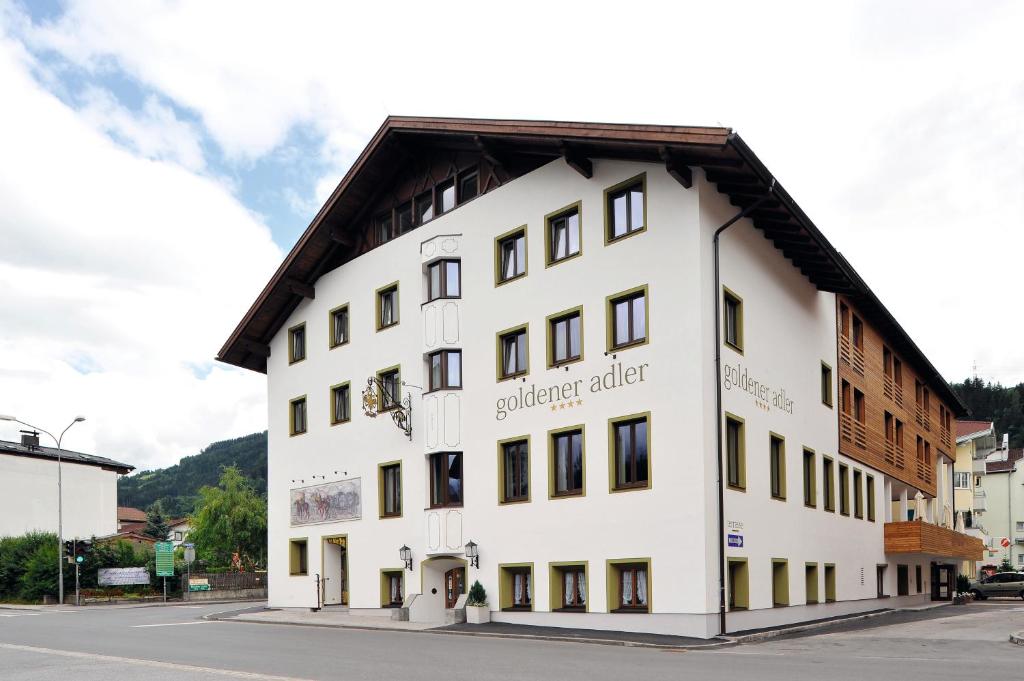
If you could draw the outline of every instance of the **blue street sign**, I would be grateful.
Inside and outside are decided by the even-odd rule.
[[[735,534],[728,534],[727,538],[729,547],[742,548],[744,544],[743,543],[743,536]]]

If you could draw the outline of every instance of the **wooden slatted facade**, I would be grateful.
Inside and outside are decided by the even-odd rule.
[[[840,453],[881,471],[932,496],[936,494],[935,466],[938,454],[943,454],[951,460],[955,452],[951,433],[956,431],[955,411],[938,396],[933,388],[934,379],[928,379],[893,349],[895,345],[883,336],[865,313],[846,295],[837,297]],[[922,445],[919,452],[918,443],[920,436]]]
[[[922,554],[961,558],[965,560],[983,560],[984,543],[979,539],[943,527],[918,520],[899,522],[892,522],[884,524],[884,544],[886,554]]]

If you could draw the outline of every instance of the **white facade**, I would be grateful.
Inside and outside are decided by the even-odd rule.
[[[58,532],[58,488],[56,459],[11,455],[0,452],[0,536],[16,536],[32,531]],[[87,538],[117,533],[117,472],[99,466],[65,461],[62,463],[63,533],[65,538]]]
[[[444,619],[442,573],[465,562],[464,546],[470,539],[480,546],[479,568],[468,567],[467,578],[485,585],[496,621],[707,636],[718,634],[719,574],[713,232],[738,211],[695,169],[692,188],[684,188],[658,164],[596,159],[589,180],[560,161],[551,162],[323,275],[315,284],[316,298],[302,301],[274,337],[267,367],[269,399],[269,597],[272,608],[317,606],[317,575],[329,578],[319,592],[327,604],[342,600],[340,552],[324,538],[344,537],[347,550],[346,596],[350,608],[374,611],[382,606],[381,570],[401,570],[412,619]],[[743,538],[726,556],[748,561],[749,607],[728,613],[731,631],[893,606],[899,599],[876,599],[876,566],[889,564],[883,549],[883,523],[890,518],[892,490],[884,474],[838,455],[837,415],[821,401],[821,362],[836,368],[836,296],[819,291],[745,219],[726,231],[721,240],[721,283],[743,300],[744,351],[722,350],[723,375],[745,375],[770,388],[763,400],[731,382],[722,385],[723,409],[745,420],[746,491],[725,491],[726,533]],[[649,413],[650,483],[646,490],[611,491],[609,456],[609,418]],[[359,481],[361,517],[343,522],[292,525],[290,490],[340,480]],[[549,499],[549,431],[579,424],[585,428],[585,495]],[[823,510],[822,469],[825,456],[873,479],[875,520]],[[413,406],[411,442],[384,414],[370,420],[360,411],[360,394],[369,376],[398,364]],[[612,353],[606,344],[606,297],[640,286],[647,286],[648,343]],[[646,231],[605,244],[605,188],[646,173]],[[428,454],[441,451],[464,452],[464,504],[459,508],[428,509]],[[561,368],[546,367],[546,317],[580,305],[583,309],[583,360]],[[609,560],[642,559],[650,572],[647,614],[612,613]],[[500,504],[497,442],[522,436],[530,438],[530,501]],[[581,201],[582,256],[545,267],[545,215]],[[529,323],[529,374],[523,379],[496,381],[496,333]],[[586,565],[587,612],[551,612],[552,563]],[[523,224],[527,229],[528,274],[495,287],[495,238]],[[427,381],[426,353],[442,348],[462,349],[463,389],[422,394]],[[532,565],[532,611],[499,611],[500,565]],[[462,298],[426,303],[425,265],[440,257],[461,259]],[[401,461],[403,516],[379,518],[378,465]],[[768,433],[785,438],[787,499],[769,497]],[[400,324],[378,332],[375,326],[375,290],[399,281]],[[330,426],[330,386],[348,381],[352,387],[352,421]],[[329,310],[349,304],[350,342],[329,350]],[[899,559],[911,572],[910,602],[928,598],[927,559]],[[773,560],[788,561],[788,608],[772,607]],[[815,451],[816,507],[803,504],[803,448]],[[289,364],[287,328],[305,323],[306,360]],[[308,433],[290,436],[289,400],[307,398]],[[289,550],[293,538],[307,541],[307,574],[291,575]],[[820,604],[806,604],[805,566],[816,564]],[[825,565],[834,565],[836,603],[825,603]],[[884,594],[896,595],[896,564],[886,569]],[[398,552],[404,544],[412,549],[413,570],[404,570]],[[572,395],[548,404],[552,385]],[[924,574],[919,594],[912,575],[917,564]],[[520,394],[545,403],[522,407]]]

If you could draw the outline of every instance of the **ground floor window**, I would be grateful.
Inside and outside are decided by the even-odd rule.
[[[772,559],[772,592],[773,606],[778,607],[789,606],[788,560],[783,559]]]
[[[886,565],[876,565],[876,583],[877,597],[881,598],[885,596],[885,583]]]
[[[382,607],[402,607],[404,600],[404,592],[403,571],[399,569],[394,570],[386,570],[381,572],[381,603]]]
[[[818,566],[814,563],[808,563],[805,567],[806,599],[806,604],[816,604],[819,602],[818,589]]]
[[[297,576],[308,574],[308,541],[304,538],[302,539],[292,539],[289,543],[289,569],[290,575]]]
[[[749,586],[748,565],[746,559],[730,558],[728,562],[728,610],[746,610],[749,606]]]
[[[827,603],[836,602],[836,569],[834,564],[826,564],[824,573],[825,583],[825,599]]]
[[[532,564],[500,565],[499,601],[502,610],[510,611],[521,610],[532,610],[533,600],[533,571]]]
[[[650,573],[648,561],[640,562],[625,561],[609,563],[609,588],[610,596],[609,601],[611,612],[649,612],[650,588]]]
[[[915,565],[915,577],[916,593],[920,594],[923,590],[922,569],[921,565]]]
[[[553,611],[585,611],[587,604],[587,590],[586,563],[579,564],[568,564],[552,566],[550,587],[551,591],[551,607]]]

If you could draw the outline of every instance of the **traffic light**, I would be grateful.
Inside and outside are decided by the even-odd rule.
[[[75,542],[74,555],[77,557],[81,556],[85,557],[91,549],[91,540],[79,540]]]
[[[75,543],[74,540],[65,540],[63,546],[64,556],[68,557],[70,563],[70,558],[74,556],[74,547]]]

